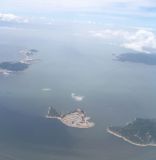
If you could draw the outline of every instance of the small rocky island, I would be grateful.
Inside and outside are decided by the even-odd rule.
[[[48,114],[47,113],[46,118],[55,118],[59,120],[64,124],[67,126],[71,127],[80,128],[90,128],[94,126],[95,125],[94,123],[89,121],[90,119],[90,117],[87,117],[83,110],[79,109],[79,108],[72,112],[70,112],[66,114],[62,114],[57,112],[53,107],[49,107]]]
[[[30,64],[31,64],[38,59],[34,59],[31,57],[35,54],[33,53],[39,52],[35,49],[29,49],[31,50],[25,49],[25,50],[21,50],[20,53],[21,53],[23,58],[19,61],[14,62],[12,61],[1,62],[0,65],[0,74],[3,75],[8,75],[13,72],[18,72],[23,71],[28,68]]]
[[[124,140],[134,145],[145,147],[146,146],[156,146],[156,119],[144,119],[138,118],[122,127],[111,127],[107,128],[107,132],[113,135],[123,139]]]

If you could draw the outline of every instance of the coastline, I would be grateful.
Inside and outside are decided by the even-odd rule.
[[[133,142],[130,140],[126,138],[125,137],[118,134],[112,131],[108,128],[106,129],[108,133],[113,135],[124,140],[125,141],[133,145],[141,147],[146,147],[151,146],[152,147],[156,147],[156,144],[141,144]]]
[[[81,126],[75,125],[71,125],[67,123],[65,123],[63,119],[60,119],[61,122],[65,125],[69,127],[76,128],[84,129],[87,128],[91,128],[95,126],[95,124],[91,124],[87,126]]]
[[[63,118],[55,116],[57,117],[55,117],[46,115],[45,117],[49,119],[55,119],[59,120],[65,125],[69,127],[76,128],[84,129],[85,128],[91,128],[95,126],[95,123],[91,122],[87,123],[87,125],[86,126],[82,125],[81,126],[77,125],[71,125],[67,123],[63,120]]]
[[[61,120],[61,117],[56,117],[58,116],[54,117],[46,115],[45,117],[48,119],[56,119]]]

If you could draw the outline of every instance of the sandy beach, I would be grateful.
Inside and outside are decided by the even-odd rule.
[[[112,131],[108,128],[107,127],[107,132],[117,137],[122,139],[127,142],[133,145],[139,146],[142,147],[152,146],[156,146],[156,144],[140,144],[133,142],[126,138]]]

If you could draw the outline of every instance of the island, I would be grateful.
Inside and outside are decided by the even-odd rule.
[[[31,49],[29,50],[33,53],[37,53],[39,51],[36,49]]]
[[[0,68],[5,70],[12,71],[22,71],[28,68],[29,65],[25,63],[17,62],[4,62],[0,63]]]
[[[40,52],[38,50],[34,49],[22,49],[24,50],[20,50],[19,52],[24,55],[30,56],[34,55],[34,53]]]
[[[94,126],[95,125],[94,123],[89,121],[90,119],[90,117],[87,117],[83,110],[82,110],[79,108],[72,112],[70,112],[66,114],[62,114],[57,112],[53,107],[49,107],[48,111],[48,115],[47,113],[46,118],[52,119],[54,118],[59,120],[64,124],[67,126],[71,127],[80,128],[90,128]]]
[[[38,59],[33,58],[34,54],[38,52],[38,50],[34,49],[29,49],[31,50],[25,49],[23,50],[21,50],[20,53],[21,53],[23,57],[20,61],[20,62],[25,64],[29,64],[29,65],[35,62],[38,62],[40,60]]]
[[[115,59],[115,60],[123,62],[129,62],[136,63],[140,63],[148,65],[156,65],[156,54],[150,54],[139,52],[135,53],[125,53],[118,55],[116,55],[114,54],[116,58]]]
[[[38,60],[39,59],[34,59],[31,57],[35,54],[34,53],[38,52],[37,50],[33,49],[30,50],[26,49],[25,50],[21,50],[20,52],[22,55],[23,56],[21,60],[17,61],[5,61],[0,63],[0,75],[4,75],[7,76],[11,74],[9,73],[23,71],[27,69],[32,63]]]
[[[109,127],[107,128],[107,132],[113,135],[123,139],[124,140],[134,145],[141,146],[141,147],[152,146],[156,146],[156,119],[150,119],[136,118],[135,120],[131,122],[126,124],[125,126],[115,127]]]

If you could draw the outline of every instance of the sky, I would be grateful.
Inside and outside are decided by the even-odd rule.
[[[27,22],[38,17],[38,21],[45,20],[46,18],[50,20],[51,19],[72,20],[93,22],[96,23],[104,23],[106,19],[110,19],[111,24],[113,20],[117,23],[122,21],[122,24],[126,23],[133,20],[133,23],[137,23],[141,25],[146,19],[147,26],[155,26],[156,22],[154,22],[156,15],[156,1],[154,0],[98,0],[1,0],[0,3],[1,12],[0,19],[2,20],[14,20],[18,22],[22,22],[22,18],[24,19],[23,22]],[[9,13],[10,15],[4,15]],[[14,17],[18,15],[20,17]],[[12,18],[11,16],[12,13]]]
[[[97,38],[105,40],[115,39],[113,38],[119,39],[119,46],[127,48],[137,51],[146,53],[150,53],[155,52],[156,46],[156,37],[155,33],[156,23],[155,19],[156,17],[156,0],[93,0],[0,0],[0,26],[9,26],[14,25],[14,27],[18,26],[39,25],[53,25],[57,23],[84,24],[95,26],[103,26],[103,28],[95,30],[88,30],[88,35]]]

